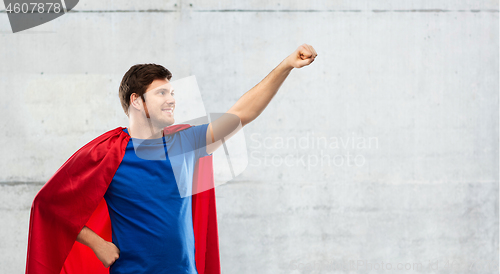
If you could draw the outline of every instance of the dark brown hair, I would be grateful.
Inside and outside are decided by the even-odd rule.
[[[170,80],[172,76],[171,72],[163,66],[155,64],[138,64],[133,66],[127,71],[122,79],[119,89],[119,96],[121,103],[123,109],[126,115],[129,116],[128,110],[130,105],[130,98],[133,93],[135,93],[144,99],[143,95],[146,91],[148,86],[156,79],[165,79]]]

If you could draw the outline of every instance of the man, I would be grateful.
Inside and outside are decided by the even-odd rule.
[[[170,84],[171,73],[161,66],[153,64],[135,65],[124,76],[121,83],[119,94],[122,106],[129,119],[129,127],[122,130],[130,137],[120,164],[104,195],[107,205],[113,233],[111,241],[105,240],[85,225],[79,233],[76,240],[90,248],[110,273],[198,273],[194,255],[195,251],[191,207],[191,196],[181,197],[179,188],[172,181],[182,182],[189,185],[193,176],[194,164],[201,158],[211,154],[242,127],[254,120],[263,111],[293,68],[300,68],[313,62],[317,54],[312,46],[303,43],[298,49],[285,59],[266,77],[257,85],[247,92],[227,111],[226,115],[210,123],[192,127],[164,136],[164,128],[174,124],[175,103],[174,92]],[[139,152],[154,157],[161,157],[164,147],[168,152],[165,161],[151,161],[137,156]],[[178,157],[171,157],[171,153],[183,156],[180,161]],[[174,175],[176,168],[186,171]]]

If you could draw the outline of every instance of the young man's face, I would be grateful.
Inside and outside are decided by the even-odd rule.
[[[175,105],[174,92],[170,83],[167,79],[160,80],[156,79],[148,87],[144,96],[146,102],[146,106],[151,120],[152,122],[160,127],[165,127],[174,124],[174,113]]]

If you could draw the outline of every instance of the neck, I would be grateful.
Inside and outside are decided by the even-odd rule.
[[[155,139],[163,137],[163,128],[154,127],[149,125],[142,125],[131,123],[130,124],[128,128],[127,127],[129,135],[133,138],[140,139]]]

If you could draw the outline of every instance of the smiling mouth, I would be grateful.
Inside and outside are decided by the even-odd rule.
[[[161,111],[166,112],[170,114],[173,114],[173,109],[165,109]]]

